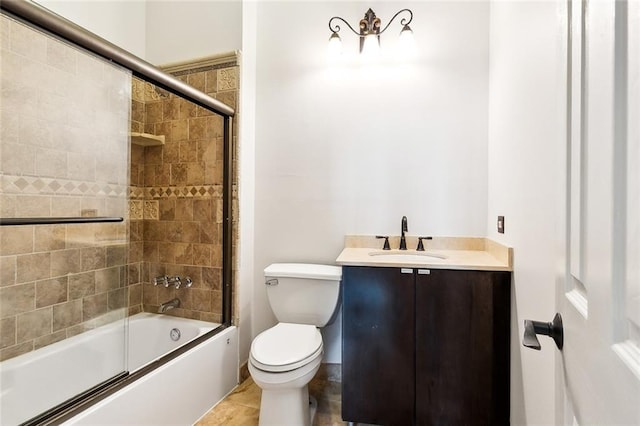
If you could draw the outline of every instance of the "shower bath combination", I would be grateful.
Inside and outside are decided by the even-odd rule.
[[[232,186],[232,121],[235,110],[212,97],[237,98],[237,82],[222,89],[209,85],[196,88],[136,57],[29,1],[2,1],[0,23],[8,42],[1,45],[2,104],[1,128],[2,175],[0,233],[0,327],[0,424],[38,424],[47,421],[115,423],[123,412],[142,424],[168,418],[178,424],[192,423],[237,384],[237,330],[232,325]],[[187,386],[204,396],[183,403],[184,409],[167,412],[152,403],[162,397],[148,399],[154,388],[163,388],[155,380],[171,380],[178,362]],[[214,81],[218,73],[238,76],[236,56],[221,64],[195,65],[184,80]],[[187,387],[180,394],[192,394]]]

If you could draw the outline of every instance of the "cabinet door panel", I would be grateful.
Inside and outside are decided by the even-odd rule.
[[[413,423],[415,362],[414,351],[415,345],[414,274],[404,274],[397,268],[343,267],[343,312],[342,416],[345,421],[390,425],[409,425]]]
[[[448,425],[452,424],[481,425],[509,424],[509,273],[432,270],[430,275],[416,275],[416,423],[420,425]]]

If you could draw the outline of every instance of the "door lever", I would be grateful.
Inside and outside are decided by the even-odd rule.
[[[551,322],[544,322],[529,320],[524,320],[524,324],[525,328],[524,332],[523,345],[536,350],[540,350],[541,346],[537,336],[538,334],[552,337],[560,351],[563,347],[563,328],[561,315],[557,312],[556,314]]]

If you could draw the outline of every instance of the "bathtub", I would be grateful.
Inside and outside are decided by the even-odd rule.
[[[2,392],[0,396],[0,425],[18,424],[60,403],[123,370],[133,373],[173,350],[214,329],[216,324],[142,312],[127,319],[128,327],[123,327],[121,321],[107,325],[6,361],[0,363],[0,381]],[[68,420],[65,424],[91,425],[108,424],[163,425],[192,424],[236,386],[238,368],[237,329],[230,327],[159,367]]]

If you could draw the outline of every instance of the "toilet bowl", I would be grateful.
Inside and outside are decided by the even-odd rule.
[[[270,305],[280,322],[256,336],[252,342],[248,364],[249,371],[255,382],[262,390],[259,425],[298,426],[308,426],[312,424],[314,410],[310,410],[310,400],[308,390],[308,384],[320,368],[323,354],[323,343],[319,328],[327,324],[337,306],[341,276],[341,268],[332,266],[299,264],[274,264],[265,269],[265,275]]]
[[[280,323],[256,336],[252,343],[249,362],[249,371],[255,382],[262,390],[260,418],[260,425],[310,425],[312,421],[309,405],[308,383],[314,377],[320,366],[323,353],[323,345],[320,332],[315,326],[285,323]]]

